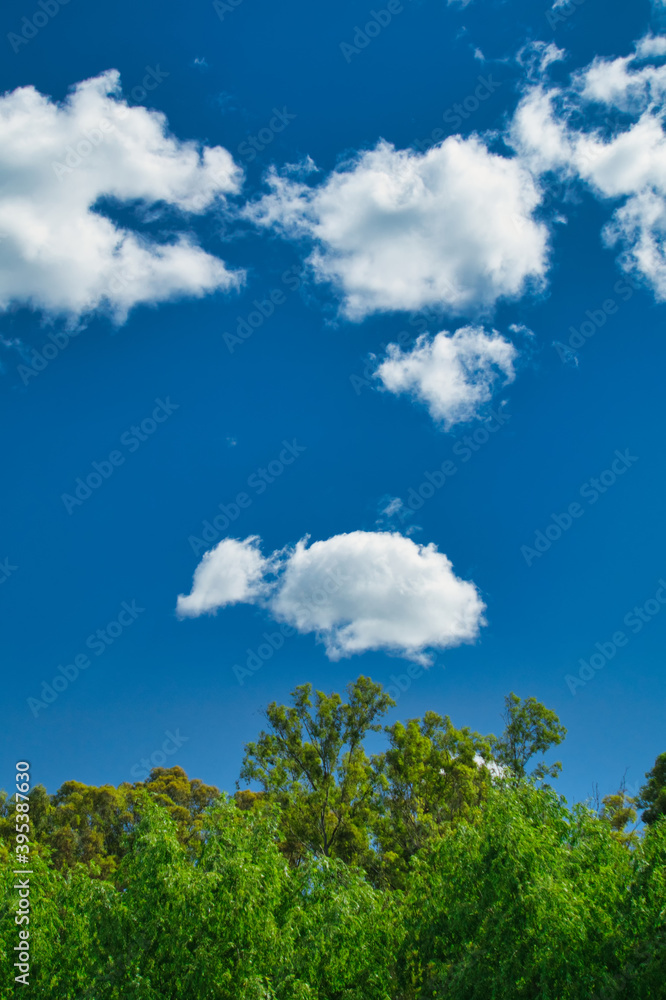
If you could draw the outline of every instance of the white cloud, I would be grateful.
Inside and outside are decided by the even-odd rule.
[[[385,507],[381,508],[380,513],[389,518],[402,511],[404,505],[403,500],[397,497],[389,498]]]
[[[666,37],[660,36],[647,35],[637,43],[636,47],[638,58],[645,58],[666,55]]]
[[[264,606],[276,620],[287,623],[302,633],[314,633],[325,646],[328,658],[334,660],[371,650],[379,650],[423,663],[430,662],[429,650],[442,649],[473,641],[484,623],[484,605],[474,584],[455,577],[450,560],[432,544],[423,547],[398,533],[354,531],[310,544],[304,538],[292,550],[276,552],[262,564],[255,537],[234,545],[253,553],[252,576],[242,569],[239,581],[237,550],[230,559],[216,556],[224,542],[206,556],[196,572],[191,596],[179,598],[178,612],[196,615],[233,602],[228,597]],[[263,564],[263,585],[256,574]],[[246,597],[239,596],[245,587]]]
[[[512,382],[515,376],[514,363],[518,353],[513,345],[494,331],[489,334],[479,327],[468,326],[458,330],[453,334],[443,331],[432,338],[425,334],[420,336],[411,350],[405,352],[396,344],[388,344],[386,358],[379,365],[375,373],[385,389],[395,394],[407,393],[427,407],[432,418],[448,430],[455,424],[469,421],[480,416],[498,386]]]
[[[478,768],[485,767],[493,778],[501,778],[505,777],[507,773],[507,769],[503,766],[497,763],[491,759],[487,760],[482,756],[475,753],[474,760]]]
[[[253,535],[243,540],[225,539],[204,555],[194,574],[191,595],[179,595],[177,602],[178,615],[196,617],[205,613],[215,612],[219,608],[238,603],[251,603],[262,595],[266,590],[265,578],[270,572],[272,563],[262,557],[259,546],[260,539]]]
[[[625,205],[617,210],[612,221],[604,229],[604,240],[611,246],[619,245],[623,251],[622,262],[626,270],[646,277],[650,283],[656,298],[660,301],[666,301],[666,203],[663,195],[650,191],[646,191],[629,199]]]
[[[542,284],[547,266],[547,229],[531,215],[541,200],[537,185],[518,158],[508,158],[490,152],[478,137],[451,136],[423,154],[408,150],[397,150],[385,141],[332,172],[318,187],[273,173],[268,178],[273,191],[245,211],[257,224],[278,229],[291,238],[306,237],[315,243],[309,260],[317,280],[332,283],[343,296],[343,313],[354,321],[373,313],[397,310],[416,310],[429,306],[441,309],[481,311],[494,305],[499,298],[520,296],[529,286]]]
[[[517,55],[517,61],[526,71],[528,79],[534,79],[539,75],[543,75],[551,64],[562,61],[566,58],[566,52],[558,47],[555,43],[548,43],[536,40],[525,44],[519,51]]]
[[[564,175],[584,181],[599,199],[624,202],[617,207],[603,234],[606,245],[617,245],[622,249],[621,263],[625,270],[642,276],[651,286],[657,299],[666,301],[666,134],[664,130],[664,101],[666,97],[666,65],[645,65],[645,58],[666,54],[666,37],[648,36],[636,43],[636,55],[611,59],[595,59],[589,67],[575,75],[569,88],[546,87],[542,84],[530,89],[519,105],[511,127],[511,139],[520,156],[536,175],[552,170]],[[587,127],[575,126],[574,111],[582,111]],[[600,116],[605,116],[601,124],[596,124]]]
[[[666,41],[663,37],[647,37],[636,44],[637,55],[609,60],[598,58],[578,77],[577,81],[582,87],[582,95],[584,99],[606,104],[627,111],[642,111],[651,102],[661,103],[666,93],[666,66],[638,65],[638,59],[663,54],[654,50]]]
[[[61,105],[28,86],[0,96],[0,231],[5,235],[0,244],[0,310],[16,303],[74,318],[98,310],[107,310],[120,322],[137,303],[156,303],[183,296],[200,296],[218,289],[236,288],[244,278],[242,272],[231,272],[220,259],[203,251],[190,234],[182,233],[163,242],[112,221],[95,208],[103,198],[124,205],[152,206],[153,218],[163,205],[178,210],[183,218],[203,213],[239,188],[243,175],[226,149],[182,142],[169,134],[165,115],[142,107],[129,107],[121,98],[119,73],[113,70],[79,84]]]

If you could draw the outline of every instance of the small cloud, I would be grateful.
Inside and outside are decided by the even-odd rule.
[[[270,573],[271,563],[260,554],[260,538],[252,535],[243,541],[229,538],[225,539],[204,555],[194,574],[192,589],[190,595],[178,595],[177,612],[180,617],[196,617],[206,613],[215,613],[219,608],[237,603],[254,603],[266,590],[265,576]]]
[[[194,65],[203,69],[207,69],[208,65],[207,61],[205,57],[195,57],[193,62],[193,66]]]
[[[383,389],[397,395],[405,393],[426,406],[433,420],[447,431],[454,426],[483,416],[497,388],[512,382],[515,377],[514,365],[519,353],[512,343],[495,331],[488,333],[482,328],[469,326],[458,330],[453,334],[443,331],[432,337],[422,333],[410,350],[404,351],[396,344],[389,344],[384,358],[376,369],[375,376],[381,383]]]
[[[666,36],[660,36],[648,35],[639,40],[636,47],[637,58],[644,59],[659,57],[666,55]]]
[[[566,52],[553,43],[548,43],[540,41],[526,43],[519,51],[516,58],[518,63],[527,70],[527,78],[532,81],[540,78],[551,64],[566,59]]]
[[[18,338],[6,337],[0,333],[0,346],[8,350],[16,351],[20,357],[22,361],[28,363],[29,355],[29,350],[28,346]],[[4,374],[8,367],[0,360],[0,373]]]
[[[576,352],[568,346],[558,341],[554,341],[552,345],[555,349],[563,363],[571,367],[579,367],[579,358]]]
[[[478,754],[475,754],[474,761],[478,768],[484,767],[488,770],[492,777],[501,778],[505,777],[507,774],[507,769],[491,760],[487,760]]]
[[[4,336],[0,334],[0,343],[3,347],[16,349],[20,352],[24,350],[25,348],[22,341],[18,338],[9,338]]]
[[[214,103],[224,115],[233,112],[240,110],[236,95],[231,93],[222,91],[215,96]]]
[[[380,512],[390,517],[400,511],[404,505],[402,500],[396,497],[390,500],[389,504]]]
[[[393,497],[386,495],[380,501],[378,508],[378,516],[374,526],[382,530],[402,530],[402,526],[409,518],[413,517],[414,512],[406,506],[402,499],[398,497]],[[404,533],[409,535],[409,531]]]
[[[534,338],[535,334],[532,330],[523,324],[509,324],[509,330],[517,336],[523,336],[531,338]]]
[[[282,170],[286,176],[304,177],[320,172],[320,168],[318,168],[310,155],[308,155],[301,160],[293,163],[284,164]]]
[[[235,447],[237,444],[237,439],[233,437],[227,435],[226,439],[226,443],[228,447]]]

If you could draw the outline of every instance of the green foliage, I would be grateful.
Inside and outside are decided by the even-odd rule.
[[[382,858],[385,877],[394,884],[402,884],[411,857],[434,837],[441,836],[446,829],[463,818],[472,818],[486,795],[491,775],[479,761],[490,756],[490,741],[467,729],[456,729],[448,717],[443,718],[433,712],[427,712],[423,720],[414,719],[388,727],[389,749],[373,761],[379,779],[378,806],[373,817],[373,829]]]
[[[73,781],[66,781],[55,794],[49,797],[43,786],[34,786],[30,793],[31,832],[39,845],[50,849],[55,867],[70,869],[79,864],[86,864],[91,874],[104,879],[112,878],[120,862],[131,846],[133,833],[151,802],[163,805],[175,822],[179,840],[186,845],[193,857],[199,850],[204,811],[221,795],[218,788],[204,784],[198,779],[189,779],[181,767],[154,768],[146,782],[124,783],[117,787],[107,785],[96,787]],[[0,837],[4,844],[11,841],[15,823],[14,802],[0,801]]]
[[[535,755],[545,753],[553,746],[559,745],[566,735],[566,728],[560,723],[556,714],[531,697],[523,700],[513,692],[505,698],[505,710],[504,714],[505,728],[503,735],[495,744],[495,755],[498,762],[509,769],[517,778],[524,778],[527,774],[527,765]],[[548,776],[556,778],[561,769],[561,762],[548,766],[540,760],[531,775],[538,781]]]
[[[620,930],[632,944],[614,985],[619,989],[598,1000],[614,1000],[618,995],[629,1000],[645,1000],[663,995],[666,978],[666,819],[662,818],[655,821],[637,844],[633,859],[633,877],[629,893],[619,909]]]
[[[328,695],[318,690],[313,697],[311,684],[298,686],[292,693],[293,706],[270,704],[266,712],[269,732],[262,731],[257,741],[247,745],[241,773],[243,780],[258,782],[284,806],[284,852],[295,864],[311,852],[328,857],[337,856],[349,861],[356,861],[367,852],[369,809],[374,787],[374,771],[362,744],[367,734],[382,729],[377,721],[394,703],[372,679],[361,676],[347,687],[347,703],[336,693]]]
[[[370,886],[361,872],[336,859],[311,857],[291,875],[291,895],[286,937],[293,941],[293,968],[295,976],[314,990],[313,995],[325,1000],[339,997],[348,1000],[390,1000],[395,994],[394,954],[399,942],[395,902]]]
[[[625,829],[629,823],[635,823],[637,819],[637,813],[634,807],[637,800],[627,795],[623,786],[618,792],[604,797],[602,801],[601,818],[607,820],[613,830],[613,834],[619,842],[627,846],[634,846],[637,842],[637,833],[633,830],[629,831]]]
[[[641,788],[637,804],[643,809],[642,818],[646,824],[654,824],[659,817],[666,815],[666,752],[658,756],[652,769],[645,775],[648,780],[645,785]]]
[[[556,716],[532,699],[507,698],[507,728],[500,739],[459,728],[435,713],[386,727],[387,750],[369,758],[363,744],[390,704],[379,685],[360,677],[343,698],[297,687],[291,706],[269,706],[269,730],[246,748],[243,776],[260,781],[261,791],[239,790],[231,799],[177,768],[153,770],[147,782],[97,788],[70,780],[53,797],[37,786],[31,794],[30,994],[38,1000],[614,1000],[656,1000],[664,995],[666,976],[666,818],[659,813],[665,755],[657,759],[640,804],[657,811],[644,832],[626,831],[635,820],[634,801],[622,790],[605,798],[599,816],[585,806],[570,807],[540,780],[554,771],[536,758],[561,741],[565,731]],[[2,1000],[24,995],[11,979],[17,938],[13,803],[0,794],[0,958],[4,966]]]
[[[409,997],[455,1000],[509,1000],[537,997],[541,1000],[589,999],[626,952],[626,943],[614,925],[613,915],[630,881],[631,856],[609,835],[607,826],[581,806],[571,814],[553,792],[523,784],[492,789],[478,824],[461,824],[426,850],[416,861],[404,912],[406,935],[400,962]]]

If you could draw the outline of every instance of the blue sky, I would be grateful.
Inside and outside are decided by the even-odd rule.
[[[656,596],[666,575],[663,448],[664,278],[663,43],[659,8],[587,0],[579,5],[411,0],[373,8],[354,0],[325,7],[246,0],[234,5],[152,3],[98,7],[45,0],[46,7],[8,2],[3,11],[0,225],[0,402],[4,419],[0,598],[4,671],[3,773],[23,758],[51,792],[70,777],[94,784],[136,779],[146,757],[232,790],[245,743],[259,732],[261,708],[305,681],[336,691],[361,673],[403,689],[392,717],[414,717],[432,709],[484,732],[501,730],[502,697],[511,690],[546,702],[569,729],[559,787],[571,799],[638,783],[663,747],[665,614]],[[71,677],[50,705],[41,699],[62,665]],[[330,591],[307,617],[302,602],[332,580]],[[113,70],[121,75],[78,92],[71,88]],[[167,730],[181,738],[168,756],[161,750]],[[104,119],[109,131],[73,150]],[[254,673],[245,666],[251,653],[264,662]]]

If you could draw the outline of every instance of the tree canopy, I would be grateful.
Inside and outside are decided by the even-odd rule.
[[[145,782],[96,787],[69,780],[53,795],[38,785],[31,792],[31,996],[52,1000],[501,1000],[651,1000],[662,996],[666,964],[666,822],[663,805],[665,753],[658,758],[636,803],[621,785],[595,809],[590,802],[570,806],[545,781],[559,771],[545,756],[566,734],[555,714],[533,699],[506,698],[504,733],[483,735],[430,710],[420,719],[383,722],[393,703],[372,679],[360,676],[343,695],[297,686],[289,704],[268,706],[265,729],[245,749],[240,779],[251,784],[230,796],[177,768],[155,768]],[[17,937],[14,845],[16,802],[0,795],[0,944],[5,972],[2,997],[22,996],[11,970]],[[637,805],[644,809],[645,828],[633,829]]]

